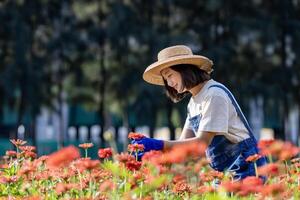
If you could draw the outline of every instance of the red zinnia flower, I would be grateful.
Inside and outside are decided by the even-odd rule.
[[[100,149],[98,150],[98,154],[99,158],[108,158],[112,156],[112,149],[110,148],[103,148],[105,149]]]
[[[53,153],[47,158],[46,163],[49,167],[56,167],[69,164],[69,163],[78,158],[80,158],[80,154],[79,150],[75,147],[74,146],[71,146],[63,148],[58,151]]]
[[[127,169],[132,171],[137,170],[139,170],[142,164],[143,163],[135,160],[130,160],[126,162],[125,165]]]
[[[131,152],[144,151],[144,145],[142,144],[129,144],[128,146],[128,150]]]
[[[138,140],[141,139],[145,137],[143,134],[132,132],[130,132],[128,136],[129,140],[130,139]]]
[[[254,162],[261,158],[262,156],[258,154],[253,154],[255,155],[252,155],[246,158],[246,161],[249,162]]]

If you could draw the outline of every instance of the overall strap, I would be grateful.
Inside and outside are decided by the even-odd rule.
[[[251,128],[240,107],[236,101],[233,95],[225,86],[216,84],[214,85],[209,86],[209,88],[214,87],[215,87],[219,88],[226,92],[232,103],[235,108],[236,111],[239,117],[248,131],[251,138],[255,139],[256,142],[256,140],[254,136]]]

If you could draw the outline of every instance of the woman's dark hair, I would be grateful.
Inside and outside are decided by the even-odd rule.
[[[210,79],[210,75],[205,71],[192,64],[178,64],[180,65],[176,65],[169,67],[173,70],[180,73],[182,80],[183,87],[187,89],[188,90],[194,87],[199,84],[204,82]],[[169,86],[168,86],[167,82],[163,77],[164,84],[166,89],[166,93],[169,98],[175,103],[180,101],[181,100],[190,93],[187,91],[183,93],[179,93],[173,88]]]

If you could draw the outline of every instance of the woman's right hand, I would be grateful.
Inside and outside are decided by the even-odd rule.
[[[132,140],[131,144],[140,144],[144,145],[144,152],[149,152],[147,151],[155,150],[160,151],[158,150],[163,150],[164,146],[164,141],[162,140],[152,138],[144,137],[144,138]]]

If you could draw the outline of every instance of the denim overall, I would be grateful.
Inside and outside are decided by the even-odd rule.
[[[249,133],[250,137],[238,143],[233,143],[226,138],[225,136],[221,135],[215,135],[211,142],[206,151],[206,155],[210,162],[210,166],[214,169],[218,171],[224,171],[226,170],[232,172],[235,180],[239,180],[244,178],[248,176],[255,176],[255,172],[254,163],[245,161],[248,156],[259,153],[257,146],[257,141],[254,136],[252,131],[247,121],[235,99],[230,91],[225,87],[221,85],[211,85],[208,89],[212,87],[216,87],[221,89],[225,91],[229,97],[239,117],[245,126]],[[201,116],[197,115],[189,119],[190,121],[190,126],[196,134],[201,120]],[[267,158],[263,157],[256,161],[257,166],[261,166],[266,163],[266,159]]]

